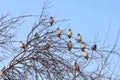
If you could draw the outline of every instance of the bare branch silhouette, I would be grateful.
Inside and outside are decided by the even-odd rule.
[[[56,27],[56,25],[64,21],[67,22],[67,18],[66,20],[56,20],[54,16],[49,16],[49,13],[47,11],[48,7],[48,3],[46,0],[43,4],[42,10],[40,14],[41,15],[24,15],[16,17],[9,18],[10,14],[4,15],[0,17],[0,35],[1,33],[0,42],[0,50],[4,57],[0,56],[0,60],[2,63],[9,54],[15,54],[9,62],[9,63],[2,68],[0,72],[0,79],[7,80],[11,79],[14,80],[62,80],[112,80],[118,80],[120,79],[120,75],[119,68],[120,70],[119,59],[120,59],[119,48],[117,48],[117,43],[118,45],[120,31],[118,31],[118,35],[115,42],[112,46],[114,47],[110,48],[109,47],[111,46],[106,46],[104,40],[102,46],[97,45],[100,43],[96,42],[94,43],[96,44],[91,45],[82,39],[83,37],[80,33],[76,34],[75,38],[72,34],[73,33],[75,32],[70,29],[66,30],[59,29],[61,28]],[[18,25],[24,24],[23,22],[27,17],[31,18],[32,17],[37,17],[38,21],[37,21],[33,24],[31,29],[27,34],[26,38],[24,39],[24,43],[22,40],[16,41],[14,39],[16,35],[15,34],[16,29]],[[14,45],[17,41],[19,44],[16,49]],[[51,17],[55,20],[54,21],[50,22]],[[107,38],[108,36],[110,34],[107,34]]]

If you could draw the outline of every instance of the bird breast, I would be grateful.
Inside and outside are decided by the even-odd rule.
[[[72,43],[68,43],[68,47],[72,48],[70,47],[72,47]]]
[[[19,45],[21,48],[24,46],[22,42],[20,42]]]
[[[87,57],[85,56],[89,56],[88,55],[86,51],[82,51],[82,56]]]
[[[49,22],[52,23],[54,22],[53,18],[50,18]]]
[[[80,45],[81,49],[83,49],[87,46],[85,45],[87,44],[83,43]]]
[[[60,30],[56,30],[57,35],[58,34],[61,34],[61,31]]]
[[[77,40],[82,40],[82,37],[81,36],[77,36]]]
[[[73,34],[71,33],[73,32],[69,31],[68,30],[67,35],[71,36]]]

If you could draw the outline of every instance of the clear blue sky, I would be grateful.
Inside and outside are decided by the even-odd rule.
[[[71,20],[67,22],[60,26],[63,30],[65,27],[66,29],[67,24],[70,24],[67,28],[69,27],[73,30],[73,34],[77,34],[79,31],[83,37],[84,40],[88,41],[92,41],[94,39],[95,33],[96,35],[99,31],[100,32],[97,40],[99,40],[101,41],[105,39],[105,35],[107,32],[109,24],[109,22],[111,22],[111,26],[107,44],[112,44],[116,39],[117,32],[120,28],[120,0],[49,0],[50,4],[53,6],[49,9],[48,10],[50,14],[50,16],[55,16],[56,21],[58,19],[60,20],[65,19],[69,19]],[[20,15],[25,12],[27,14],[39,14],[40,12],[41,5],[43,2],[43,0],[0,0],[0,15],[8,13],[10,13],[13,15]],[[27,24],[25,25],[30,26],[30,24]],[[29,29],[25,26],[26,27],[25,30]],[[22,36],[24,34],[20,35]],[[21,32],[23,33],[24,31]],[[120,45],[120,40],[119,43]]]
[[[109,24],[110,20],[111,22],[110,36],[112,36],[113,40],[116,36],[117,32],[120,27],[120,4],[120,0],[49,0],[50,5],[52,5],[53,6],[49,9],[48,10],[50,14],[50,15],[55,16],[55,19],[61,19],[59,20],[65,19],[69,19],[71,20],[67,22],[63,25],[59,27],[66,28],[67,24],[71,24],[69,26],[74,32],[74,34],[77,34],[79,32],[84,36],[83,39],[92,40],[93,40],[94,36],[99,32],[100,32],[98,39],[105,38],[104,36],[107,32],[107,31]],[[40,12],[41,5],[43,1],[44,0],[14,0],[10,1],[6,0],[1,0],[0,3],[0,14],[3,14],[10,13],[13,15],[20,15],[25,12],[25,13],[32,14],[39,14]]]

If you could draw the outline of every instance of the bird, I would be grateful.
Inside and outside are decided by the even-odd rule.
[[[80,71],[80,70],[79,66],[77,62],[74,62],[73,69],[76,71]]]
[[[80,34],[79,32],[76,38],[76,39],[78,42],[82,41],[82,36]]]
[[[58,27],[56,30],[56,34],[59,38],[61,34],[61,31]]]
[[[54,22],[54,18],[52,17],[50,17],[49,22],[51,26]]]
[[[43,47],[44,50],[48,50],[50,48],[50,44],[48,43],[46,43]]]
[[[96,43],[95,45],[94,43],[91,48],[92,50],[96,51],[97,47]]]
[[[72,35],[72,33],[71,29],[68,29],[67,34],[68,38],[70,39]]]
[[[85,42],[81,42],[80,47],[81,49],[85,49],[86,47],[86,43]]]
[[[34,39],[38,39],[39,38],[39,34],[36,32],[34,35]]]
[[[82,49],[82,56],[86,59],[88,60],[88,56],[89,58],[87,51],[84,49]]]
[[[70,41],[67,43],[68,48],[69,52],[72,48],[72,41]]]
[[[25,46],[23,42],[21,40],[19,43],[20,48],[26,49],[25,48]]]

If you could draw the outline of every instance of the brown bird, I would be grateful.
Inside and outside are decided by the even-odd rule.
[[[50,44],[49,43],[45,43],[47,44],[43,46],[43,49],[48,50],[50,48]]]
[[[59,38],[61,34],[61,31],[58,27],[56,30],[56,34]]]
[[[86,47],[86,43],[85,42],[81,42],[80,47],[81,49],[85,49]]]
[[[73,69],[76,71],[80,71],[80,69],[78,63],[75,62],[73,66]]]
[[[25,46],[23,42],[21,40],[19,43],[20,48],[26,49],[25,48]]]
[[[70,39],[72,35],[72,33],[71,29],[68,29],[67,34],[68,38]]]
[[[88,56],[89,58],[87,51],[84,49],[82,49],[82,56],[88,60]]]
[[[70,40],[67,45],[68,47],[69,52],[72,48],[72,42]]]
[[[79,42],[82,41],[82,36],[78,33],[77,38],[76,36],[76,40]]]
[[[94,43],[91,48],[92,50],[96,51],[97,47],[96,43],[95,45]]]
[[[34,36],[34,39],[38,39],[39,38],[39,34],[36,32]]]
[[[49,22],[51,26],[54,22],[54,21],[53,17],[50,17]]]

